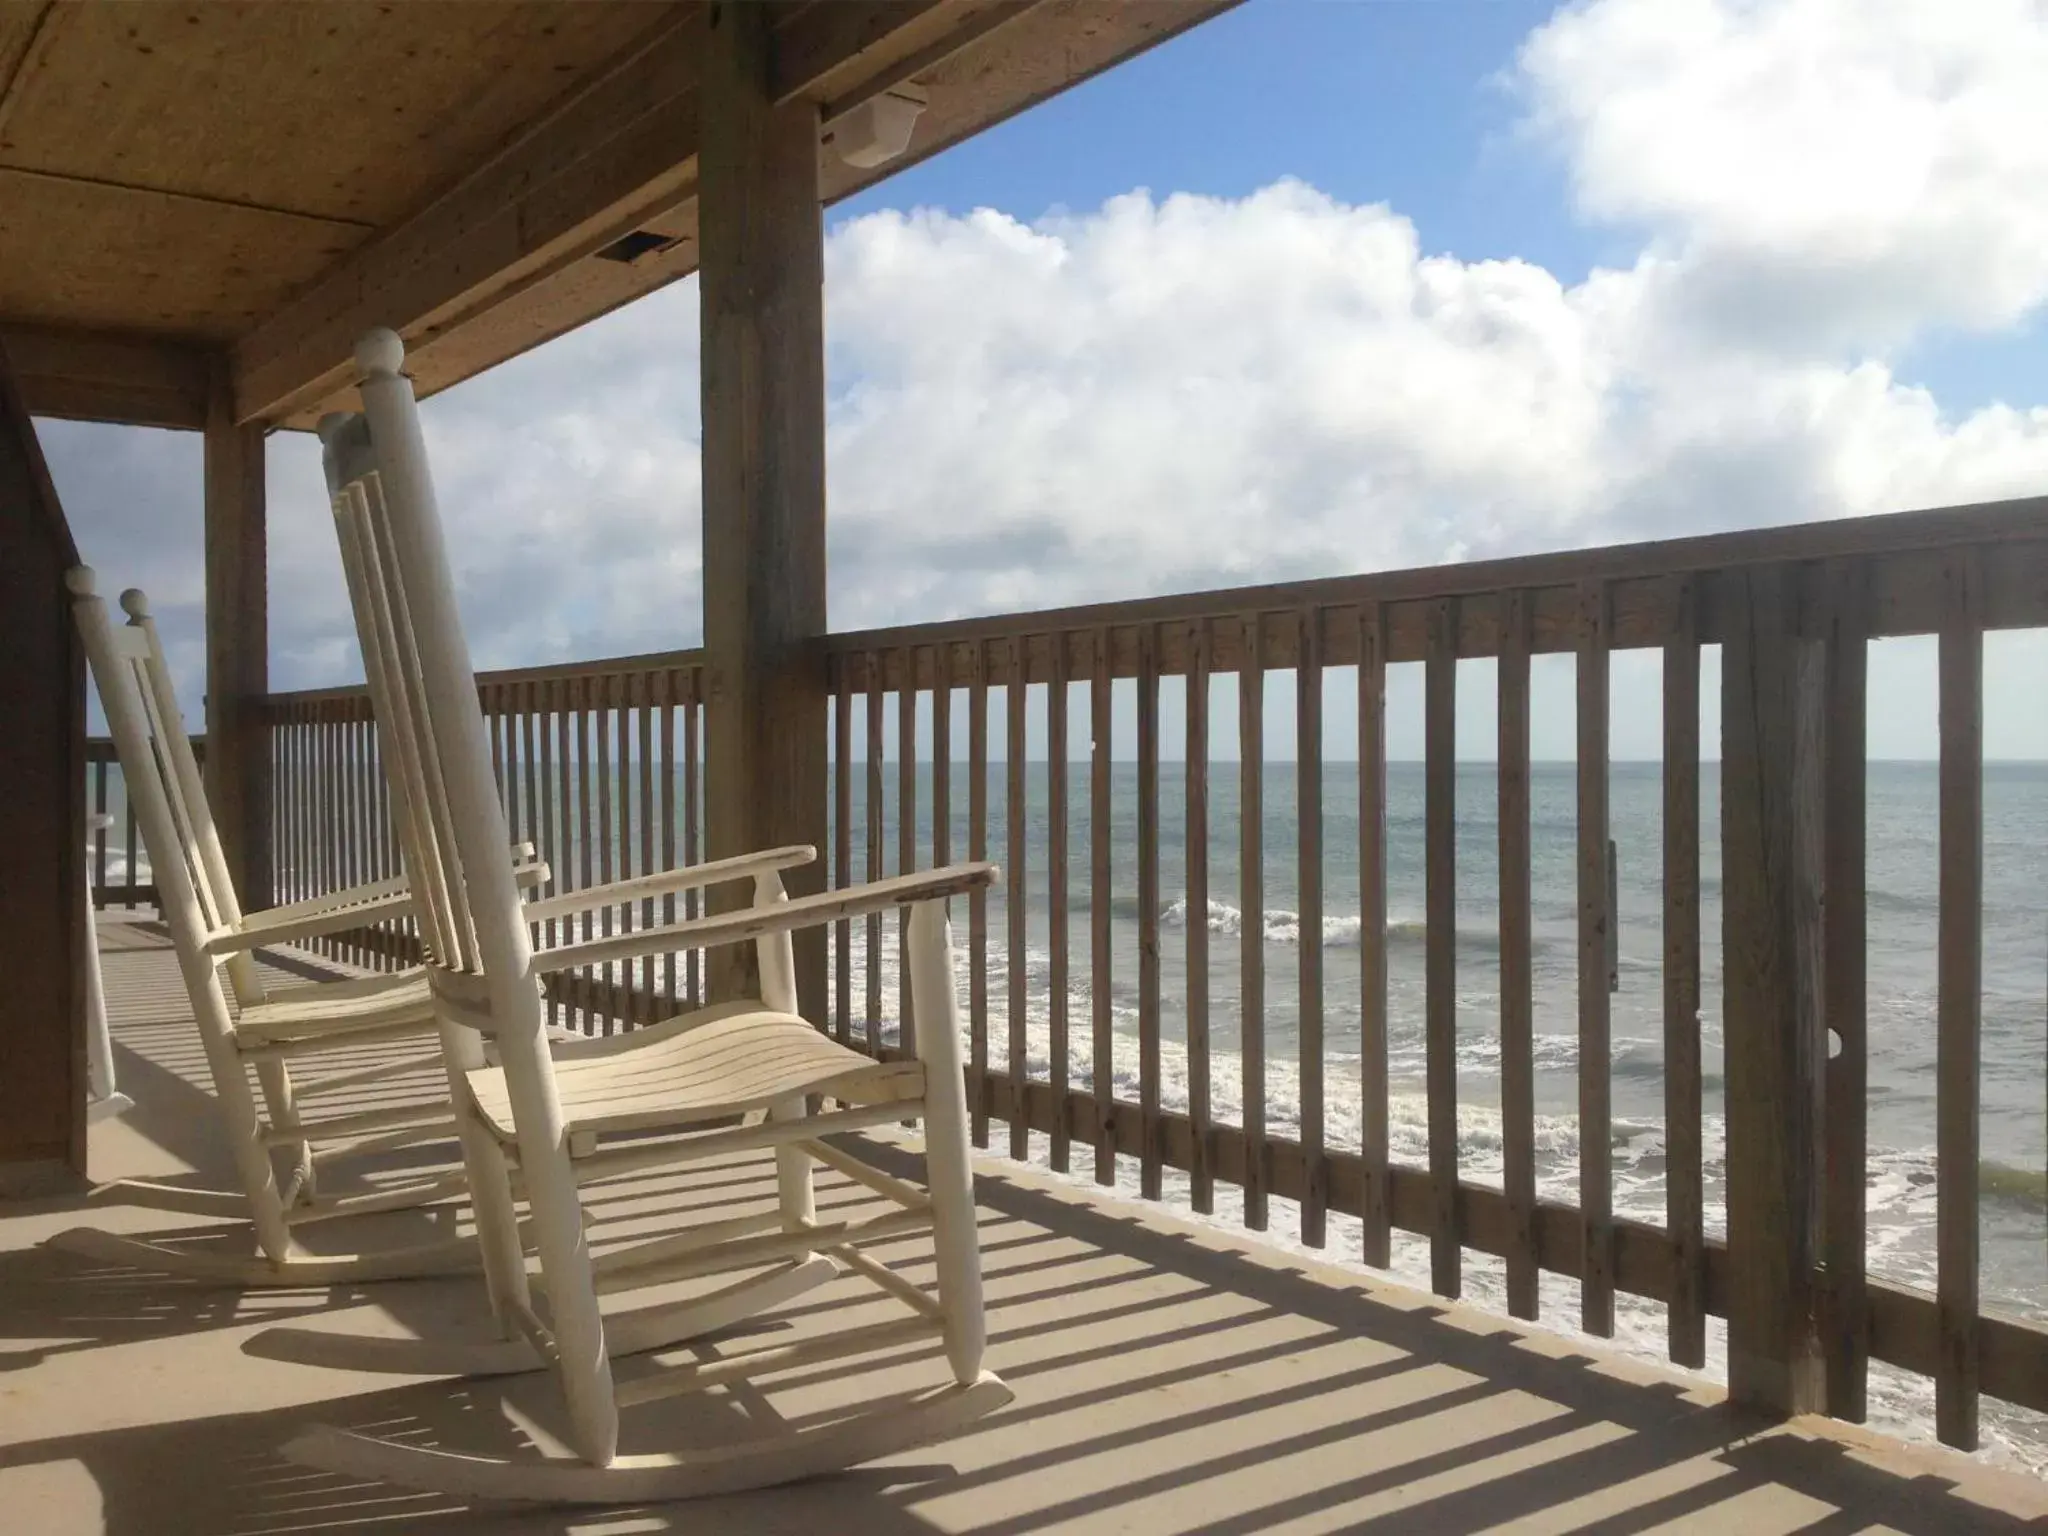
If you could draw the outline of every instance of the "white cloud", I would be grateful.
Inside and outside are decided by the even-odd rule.
[[[2048,409],[1989,408],[1958,418],[1892,374],[1888,348],[1927,328],[2012,324],[2048,297],[2048,90],[2048,8],[1999,0],[1853,5],[1830,0],[1600,0],[1566,10],[1531,37],[1520,58],[1536,129],[1567,158],[1584,212],[1644,227],[1641,259],[1569,286],[1535,264],[1423,257],[1408,219],[1286,181],[1239,200],[1132,193],[1092,213],[1027,224],[999,213],[879,213],[840,228],[828,246],[832,623],[845,628],[2034,493],[2048,487]],[[666,291],[428,403],[427,420],[479,660],[505,665],[691,644],[701,632],[695,283]],[[272,480],[274,627],[280,685],[332,681],[354,669],[315,456],[303,441],[275,444]],[[52,450],[90,551],[107,477],[139,479],[62,432]],[[173,528],[196,587],[196,517],[123,520],[146,539]],[[180,451],[178,478],[140,494],[196,510],[197,457]],[[170,571],[123,534],[123,556]]]
[[[1763,345],[1887,346],[1935,324],[1990,329],[2011,323],[2048,296],[2048,9],[2035,0],[1594,0],[1568,7],[1530,37],[1519,58],[1535,125],[1565,156],[1582,211],[1597,219],[1638,224],[1681,263],[1683,319]]]

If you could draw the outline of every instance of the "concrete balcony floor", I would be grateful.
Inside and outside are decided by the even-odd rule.
[[[83,1220],[129,1231],[206,1233],[208,1224],[166,1213],[56,1201],[0,1206],[0,1531],[10,1536],[178,1536],[182,1533],[659,1532],[904,1536],[928,1532],[1431,1532],[1899,1532],[1907,1536],[2048,1529],[2048,1487],[2020,1476],[1816,1420],[1768,1428],[1730,1414],[1713,1390],[1407,1290],[1317,1266],[987,1159],[980,1170],[992,1364],[1016,1390],[1017,1403],[956,1441],[806,1485],[694,1504],[602,1511],[463,1504],[306,1471],[274,1449],[301,1425],[324,1421],[483,1451],[510,1450],[552,1413],[546,1377],[470,1383],[357,1376],[251,1358],[240,1344],[272,1323],[475,1332],[481,1285],[465,1279],[241,1294],[91,1264],[36,1247],[40,1238]],[[195,1175],[227,1183],[195,1039],[168,945],[146,928],[107,924],[105,965],[122,1086],[138,1107],[94,1129],[94,1177]],[[937,1351],[915,1349],[628,1416],[631,1451],[740,1436],[773,1415],[797,1421],[941,1380]],[[773,1198],[772,1164],[761,1157],[605,1187],[593,1197],[601,1243],[683,1210],[760,1208]],[[760,1325],[801,1332],[892,1307],[863,1282],[845,1279]],[[820,1205],[851,1209],[870,1198],[862,1188],[822,1174]],[[390,1218],[376,1237],[418,1236],[453,1213]],[[914,1244],[877,1251],[919,1280],[927,1267]]]

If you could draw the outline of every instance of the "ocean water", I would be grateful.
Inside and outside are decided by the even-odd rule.
[[[2048,1322],[2048,765],[1986,766],[1981,1226],[1984,1305]],[[1935,1043],[1938,787],[1934,764],[1878,763],[1868,776],[1869,1042],[1867,1243],[1872,1274],[1930,1290],[1935,1282]],[[1356,765],[1324,765],[1322,933],[1304,935],[1298,913],[1296,784],[1292,764],[1266,764],[1263,803],[1266,1097],[1269,1132],[1291,1137],[1299,1124],[1299,947],[1319,942],[1324,971],[1326,1144],[1359,1146],[1360,894]],[[1619,988],[1612,996],[1612,1151],[1616,1214],[1662,1225],[1665,1212],[1662,1017],[1662,786],[1657,764],[1615,764],[1610,777],[1610,832],[1618,848]],[[1570,764],[1536,765],[1531,784],[1536,1145],[1540,1195],[1574,1204],[1577,1186],[1576,778]],[[1457,1047],[1461,1177],[1498,1186],[1502,1178],[1496,781],[1493,764],[1460,764],[1457,777]],[[1388,768],[1387,850],[1392,1157],[1427,1166],[1424,1018],[1424,789],[1420,764]],[[1240,1115],[1240,824],[1236,765],[1217,763],[1209,775],[1209,950],[1213,1114],[1223,1122]],[[1137,767],[1116,763],[1109,774],[1112,1068],[1118,1097],[1138,1100]],[[1703,1128],[1707,1228],[1725,1234],[1718,786],[1714,764],[1702,768],[1701,877]],[[1160,839],[1162,1096],[1168,1108],[1186,1109],[1185,795],[1180,764],[1161,765]],[[1071,1082],[1092,1082],[1091,813],[1087,764],[1069,769],[1068,998]],[[1026,772],[1027,1052],[1032,1077],[1049,1077],[1051,994],[1046,765],[1033,762]],[[991,764],[988,856],[1006,867],[1007,886],[989,899],[990,1058],[1006,1061],[1008,1020],[1007,903],[1020,898],[1007,844],[1004,766]],[[1872,1365],[1871,1422],[1897,1433],[1932,1437],[1932,1382]],[[1985,1399],[1986,1454],[2048,1474],[2048,1419]],[[1647,1358],[1666,1359],[1663,1308],[1620,1297],[1616,1343]],[[1466,1299],[1504,1310],[1504,1268],[1495,1260],[1467,1254]],[[1570,1332],[1578,1319],[1577,1283],[1546,1275],[1541,1299],[1545,1324]],[[967,765],[951,768],[952,854],[967,855]],[[1395,1275],[1427,1288],[1427,1242],[1396,1237]],[[897,869],[897,764],[884,771],[885,870]],[[896,1018],[896,940],[891,930],[878,953],[887,1029]],[[1324,1258],[1357,1262],[1357,1222],[1332,1216]],[[930,864],[931,771],[917,769],[919,864]],[[851,827],[854,871],[865,872],[863,774],[857,774]],[[1297,1211],[1275,1200],[1269,1240],[1298,1245]],[[864,1018],[867,956],[855,933],[851,1015]],[[1240,1227],[1237,1192],[1218,1187],[1216,1220]],[[1725,1328],[1710,1322],[1710,1373],[1725,1371]],[[1187,1181],[1168,1176],[1166,1200],[1188,1210]],[[1092,1179],[1093,1149],[1076,1148],[1074,1174]],[[1120,1160],[1119,1184],[1136,1193],[1136,1162]]]

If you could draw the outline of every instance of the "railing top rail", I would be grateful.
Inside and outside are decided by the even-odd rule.
[[[661,672],[702,667],[705,655],[701,648],[693,648],[490,671],[478,674],[479,687],[488,688],[572,678],[582,679]],[[262,700],[263,707],[276,707],[366,698],[366,685],[357,683],[326,688],[271,693]]]
[[[832,634],[824,641],[828,654],[841,655],[1027,634],[1040,634],[1238,614],[1422,600],[1710,572],[1744,566],[1871,557],[2025,540],[2048,540],[2048,495],[1848,519],[1841,519],[1474,562],[1314,579]]]

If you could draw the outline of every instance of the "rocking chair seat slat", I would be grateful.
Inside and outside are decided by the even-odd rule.
[[[425,974],[416,972],[387,977],[388,986],[354,991],[343,997],[330,996],[324,989],[304,989],[305,995],[289,992],[243,1007],[235,1025],[236,1039],[246,1046],[344,1034],[356,1030],[416,1022],[425,1028],[434,1022],[433,1000]]]
[[[566,1127],[571,1136],[659,1129],[738,1115],[799,1096],[822,1095],[855,1104],[914,1097],[922,1089],[923,1069],[915,1062],[881,1063],[835,1043],[798,1016],[758,1007],[700,1023],[687,1017],[671,1022],[693,1025],[661,1036],[662,1026],[635,1033],[636,1050],[557,1061],[555,1071]],[[487,1125],[508,1145],[516,1138],[509,1098],[501,1069],[483,1068],[467,1073],[473,1103]]]

